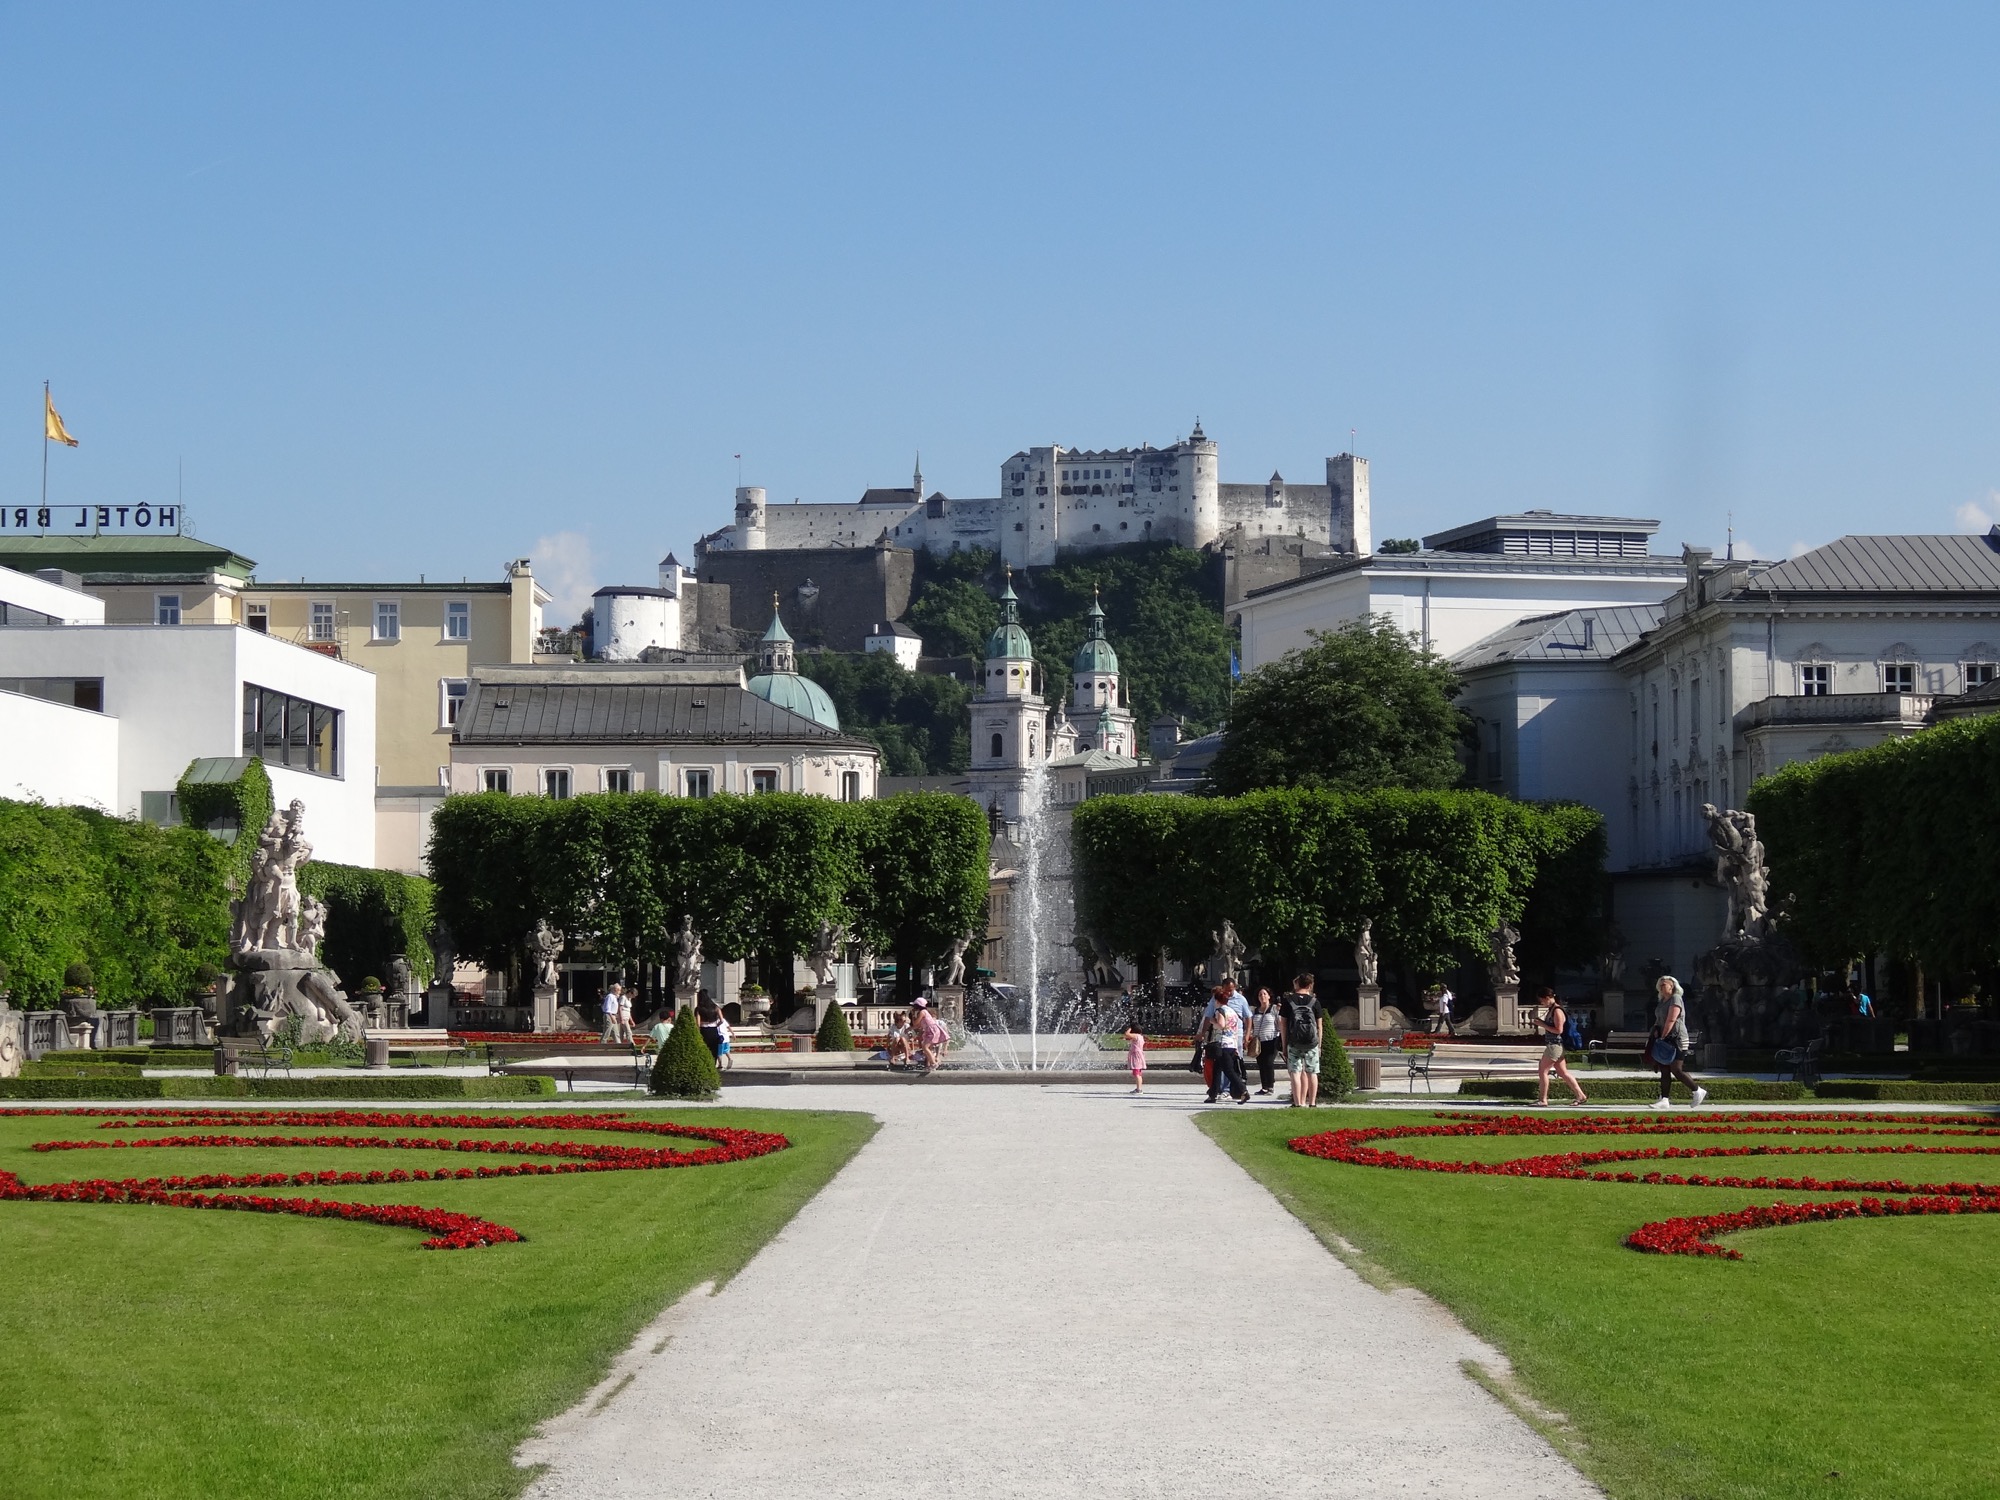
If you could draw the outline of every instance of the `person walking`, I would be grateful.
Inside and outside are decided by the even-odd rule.
[[[1126,1067],[1132,1077],[1134,1086],[1132,1092],[1136,1094],[1142,1094],[1146,1067],[1146,1039],[1135,1023],[1129,1023],[1124,1033],[1127,1044]]]
[[[1224,987],[1218,986],[1212,993],[1211,1013],[1205,1023],[1208,1060],[1211,1066],[1211,1080],[1205,1103],[1215,1103],[1220,1092],[1225,1088],[1237,1103],[1248,1103],[1249,1095],[1243,1073],[1244,1024],[1238,1012],[1230,1003]]]
[[[719,1068],[728,1069],[732,1066],[731,1053],[732,1029],[724,1016],[717,1021],[718,1043],[717,1063]]]
[[[1314,992],[1315,980],[1311,973],[1302,972],[1295,976],[1293,989],[1282,1004],[1288,1072],[1291,1089],[1290,1107],[1316,1107],[1324,1029],[1324,1012],[1322,1003]]]
[[[1441,1030],[1451,1037],[1455,1037],[1455,1027],[1453,1011],[1455,997],[1449,987],[1439,983],[1432,988],[1437,1004],[1437,1023],[1433,1030]]]
[[[1538,1108],[1548,1105],[1551,1069],[1560,1076],[1573,1093],[1575,1105],[1587,1103],[1587,1096],[1573,1074],[1565,1058],[1565,1033],[1568,1028],[1568,1018],[1552,987],[1544,985],[1540,991],[1536,1017],[1543,1043],[1542,1053],[1538,1065]]]
[[[619,992],[618,1025],[620,1035],[618,1040],[627,1045],[635,1045],[635,1035],[633,1023],[633,1002],[630,993],[625,991],[620,987]]]
[[[1691,1091],[1691,1107],[1699,1107],[1707,1097],[1707,1092],[1686,1070],[1684,1060],[1692,1048],[1686,1025],[1686,1006],[1683,988],[1677,978],[1663,974],[1656,983],[1658,1009],[1648,1056],[1660,1073],[1660,1096],[1650,1107],[1658,1111],[1670,1108],[1670,1083],[1677,1078]]]
[[[1274,1092],[1276,1063],[1283,1046],[1283,1016],[1274,1003],[1269,988],[1259,987],[1251,1020],[1250,1035],[1255,1047],[1255,1059],[1259,1076],[1259,1087],[1256,1092],[1262,1096],[1272,1096]]]
[[[601,1005],[603,1024],[601,1043],[612,1044],[617,1041],[620,1009],[619,1001],[622,990],[621,984],[613,983],[603,995]]]
[[[702,1039],[713,1057],[719,1060],[721,1039],[719,1029],[722,1018],[720,1007],[715,1003],[706,987],[697,991],[696,1015]]]
[[[1215,1072],[1214,1055],[1200,1041],[1219,1009],[1226,1008],[1235,1011],[1240,1025],[1239,1040],[1248,1036],[1251,1012],[1247,1001],[1235,987],[1233,979],[1225,978],[1212,992],[1197,1026],[1197,1052],[1201,1059],[1204,1077],[1211,1099],[1220,1088]]]

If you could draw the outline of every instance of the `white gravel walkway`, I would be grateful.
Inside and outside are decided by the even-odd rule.
[[[836,1179],[720,1293],[696,1292],[645,1333],[597,1392],[523,1448],[520,1462],[548,1464],[531,1497],[1089,1497],[1271,1496],[1582,1497],[1600,1494],[1528,1427],[1460,1371],[1460,1360],[1504,1363],[1441,1310],[1413,1292],[1379,1293],[1350,1271],[1193,1125],[1194,1102],[1182,1096],[1134,1101],[1114,1088],[888,1086],[739,1091],[730,1104],[869,1110],[885,1127]]]

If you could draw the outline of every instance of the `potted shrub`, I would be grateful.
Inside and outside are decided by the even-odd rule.
[[[65,970],[61,987],[61,1006],[73,1021],[94,1015],[96,1011],[96,993],[94,973],[87,963],[80,961],[70,964]]]
[[[193,978],[194,989],[191,1000],[213,1018],[218,1014],[220,983],[224,977],[221,971],[205,961],[197,967]]]

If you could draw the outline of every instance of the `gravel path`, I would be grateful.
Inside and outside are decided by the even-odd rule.
[[[1370,1289],[1194,1127],[1186,1098],[1133,1100],[1111,1087],[948,1089],[890,1086],[745,1091],[729,1103],[871,1110],[885,1128],[720,1294],[694,1293],[645,1332],[599,1389],[522,1449],[519,1461],[550,1466],[528,1493],[536,1497],[1016,1497],[1343,1496],[1586,1497],[1601,1493],[1460,1370],[1466,1358],[1503,1369],[1502,1359],[1420,1295]]]

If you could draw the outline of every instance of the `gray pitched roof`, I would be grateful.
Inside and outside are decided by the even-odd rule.
[[[1452,664],[1462,671],[1506,661],[1604,661],[1635,643],[1643,632],[1659,625],[1664,613],[1664,605],[1637,606],[1593,607],[1524,618],[1478,641],[1453,658]]]
[[[1753,592],[1802,593],[2000,593],[2000,539],[1992,535],[1911,535],[1847,536],[1762,571],[1751,586]]]
[[[549,682],[485,681],[474,679],[454,738],[465,744],[584,743],[807,743],[860,749],[867,743],[765,701],[734,684],[684,684],[633,682]]]

